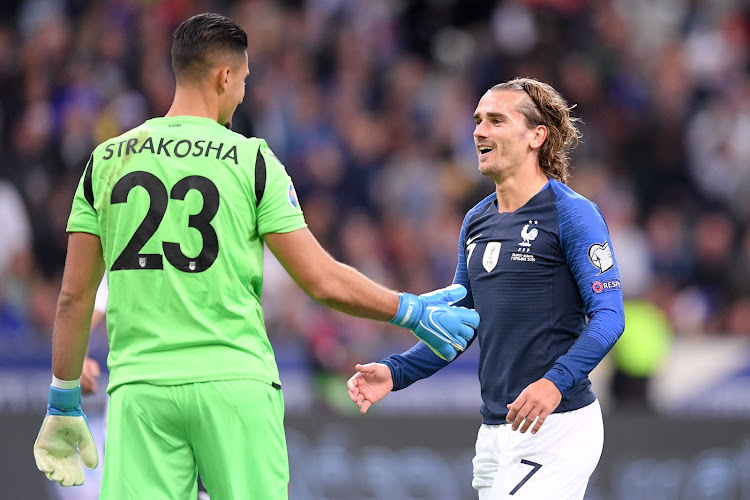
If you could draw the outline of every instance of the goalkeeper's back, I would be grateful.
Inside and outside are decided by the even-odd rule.
[[[278,383],[278,372],[264,326],[260,300],[263,277],[263,233],[286,232],[306,227],[290,178],[263,140],[238,135],[210,119],[188,115],[153,119],[119,137],[104,142],[92,154],[78,188],[67,229],[100,235],[110,291],[107,313],[107,327],[110,339],[110,391],[123,383],[138,382],[167,385],[213,380],[251,378]]]

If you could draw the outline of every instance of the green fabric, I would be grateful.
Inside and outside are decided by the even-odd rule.
[[[668,318],[656,305],[643,301],[625,301],[625,331],[613,348],[614,360],[621,371],[631,376],[640,377],[647,377],[653,374],[661,365],[668,354],[671,343],[672,333]]]
[[[180,500],[196,498],[198,472],[212,500],[255,499],[287,499],[289,475],[286,444],[283,425],[284,405],[281,391],[266,383],[250,380],[236,380],[164,386],[137,383],[120,386],[111,394],[104,462],[104,474],[100,499],[105,500],[143,499],[156,500]]]
[[[247,378],[270,382],[280,382],[273,351],[266,334],[261,306],[264,234],[289,232],[307,227],[291,181],[284,168],[262,139],[243,137],[206,118],[184,117],[156,118],[97,147],[89,164],[90,178],[84,172],[75,195],[67,231],[86,232],[100,236],[108,272],[107,328],[110,342],[110,392],[120,385],[135,382],[168,385],[205,381]],[[255,178],[256,159],[259,149],[266,165],[265,190],[260,203],[256,209]]]

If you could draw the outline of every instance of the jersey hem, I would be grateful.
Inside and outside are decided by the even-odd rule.
[[[578,404],[562,405],[558,406],[551,414],[555,414],[564,413],[577,410],[588,406],[594,403],[598,399],[592,392],[590,398],[586,398],[578,401]],[[489,416],[483,416],[482,423],[488,425],[500,425],[507,424],[505,419],[508,413],[507,411],[506,413]]]
[[[198,376],[187,379],[184,377],[170,377],[157,379],[137,378],[127,379],[123,381],[110,382],[106,392],[111,395],[113,391],[122,386],[130,384],[148,384],[158,386],[171,386],[184,385],[198,383],[234,380],[254,380],[272,385],[277,384],[280,388],[282,385],[279,378],[273,378],[250,374],[228,374],[220,376],[213,375],[207,375],[203,376]]]

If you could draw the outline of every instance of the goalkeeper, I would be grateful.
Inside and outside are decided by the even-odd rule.
[[[475,311],[449,306],[467,293],[460,284],[422,296],[396,293],[378,285],[324,251],[307,228],[290,177],[263,140],[243,137],[229,130],[233,113],[244,97],[247,71],[247,34],[231,20],[217,14],[201,14],[182,23],[173,35],[172,60],[177,84],[173,104],[165,117],[152,119],[93,150],[75,195],[68,225],[68,251],[53,335],[52,381],[47,412],[33,449],[37,465],[51,479],[67,486],[83,483],[82,463],[95,468],[99,460],[80,403],[80,377],[96,290],[106,268],[110,294],[107,306],[107,328],[109,339],[110,400],[101,498],[195,498],[198,472],[212,499],[286,499],[289,473],[283,422],[284,409],[278,370],[264,325],[261,298],[264,242],[306,293],[322,304],[352,315],[390,322],[411,330],[439,356],[449,361],[468,344],[480,319]]]

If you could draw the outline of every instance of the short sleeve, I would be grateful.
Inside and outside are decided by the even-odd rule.
[[[266,170],[265,181],[265,188],[257,208],[257,218],[258,232],[261,236],[267,233],[286,233],[301,229],[307,226],[292,180],[281,163],[276,157],[268,146],[265,141],[261,141],[259,148],[259,157],[256,161],[256,169],[264,167],[258,163],[263,162]]]
[[[67,226],[67,232],[83,232],[95,235],[100,237],[100,231],[97,213],[94,207],[94,199],[92,182],[93,154],[89,159],[74,196],[72,207]]]

